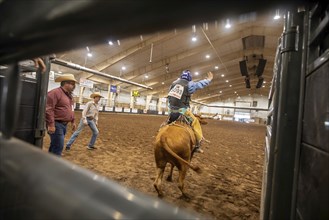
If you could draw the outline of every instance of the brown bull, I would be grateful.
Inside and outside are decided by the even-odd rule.
[[[163,126],[159,131],[156,137],[155,144],[155,158],[157,170],[157,174],[156,178],[154,182],[154,186],[157,192],[159,197],[163,196],[161,189],[161,183],[166,165],[168,163],[171,165],[170,172],[167,180],[171,182],[172,178],[173,169],[176,165],[179,171],[179,175],[178,186],[182,193],[183,197],[188,197],[184,191],[184,180],[189,167],[190,168],[198,173],[202,172],[199,167],[195,166],[190,163],[193,155],[193,150],[196,143],[196,138],[193,131],[190,126],[185,123],[178,121],[171,124]],[[206,124],[202,119],[198,117],[201,124]]]

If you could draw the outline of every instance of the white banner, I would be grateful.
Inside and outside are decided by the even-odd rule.
[[[115,112],[122,112],[122,107],[115,107]]]
[[[93,88],[93,86],[94,82],[90,80],[88,80],[84,78],[80,78],[80,86],[86,87],[89,88]]]

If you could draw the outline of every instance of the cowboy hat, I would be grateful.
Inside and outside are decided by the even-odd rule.
[[[73,74],[64,74],[60,76],[58,76],[55,80],[55,82],[70,81],[72,81],[77,82],[77,81],[74,76]]]
[[[98,92],[94,92],[96,93],[92,93],[90,96],[90,98],[100,97],[103,98],[105,97],[101,96],[102,95]]]

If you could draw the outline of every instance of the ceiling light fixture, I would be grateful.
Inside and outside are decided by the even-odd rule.
[[[192,25],[192,34],[193,32],[192,39],[190,39],[194,42],[197,41],[196,32],[196,26],[194,25]]]
[[[280,19],[280,14],[278,9],[277,8],[275,16],[274,15],[273,19],[276,20]]]
[[[207,54],[205,57],[208,59],[210,58],[210,55]]]
[[[90,57],[92,57],[92,54],[88,46],[86,48],[87,52],[87,56]]]
[[[231,25],[229,19],[227,19],[226,22],[225,28],[227,28],[227,29],[231,28]]]
[[[113,42],[112,41],[108,41],[109,46],[110,45],[113,45]]]
[[[217,66],[215,66],[216,71],[218,69],[220,68]]]

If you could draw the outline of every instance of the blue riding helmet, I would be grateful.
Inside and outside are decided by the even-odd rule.
[[[191,81],[192,79],[191,73],[190,70],[184,70],[181,75],[180,78],[183,79],[188,80],[186,81]]]

